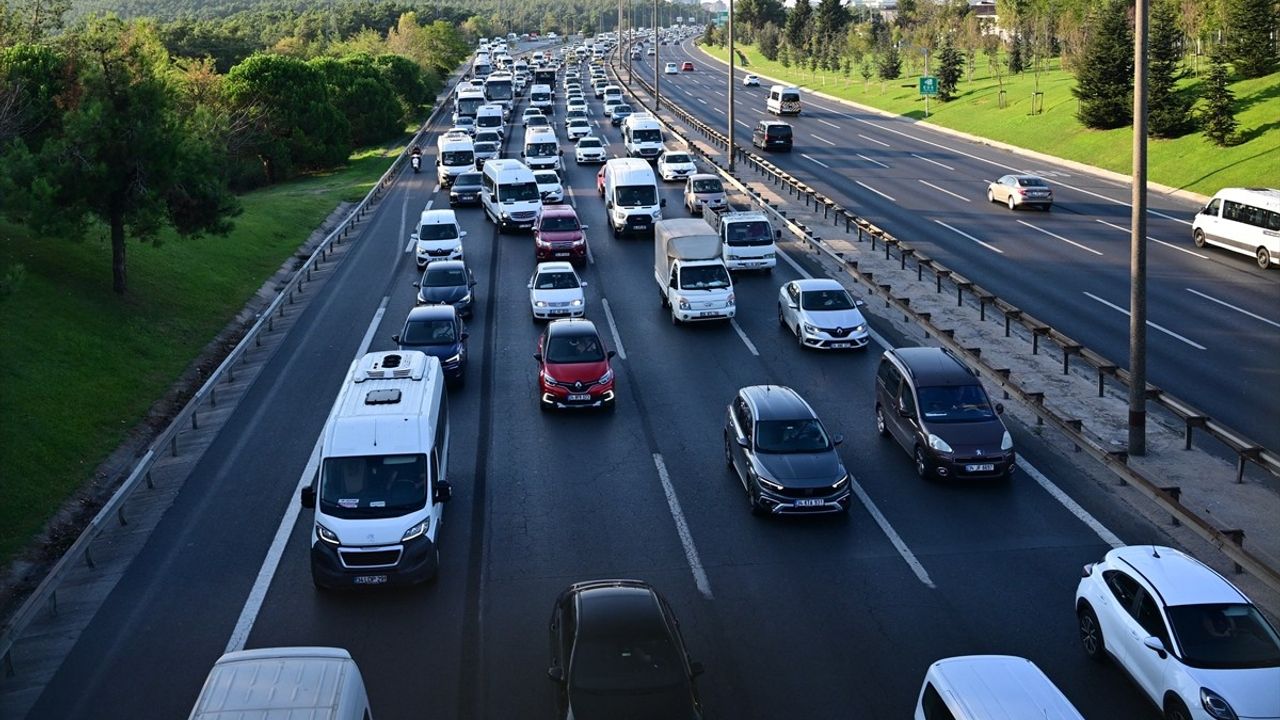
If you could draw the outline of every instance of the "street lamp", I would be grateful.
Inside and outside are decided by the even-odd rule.
[[[652,24],[654,56],[654,109],[656,114],[660,109],[660,44],[658,38],[658,0],[654,0],[652,12]]]
[[[728,90],[727,94],[728,100],[728,172],[733,173],[735,166],[736,147],[734,142],[735,128],[734,101],[735,85],[734,9],[734,0],[728,0],[727,32],[728,36],[729,60]]]

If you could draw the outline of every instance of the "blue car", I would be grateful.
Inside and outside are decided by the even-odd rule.
[[[453,305],[428,305],[412,308],[400,333],[392,336],[392,341],[396,343],[399,350],[416,350],[439,359],[446,378],[449,382],[460,385],[464,382],[467,357],[467,340],[469,333]]]

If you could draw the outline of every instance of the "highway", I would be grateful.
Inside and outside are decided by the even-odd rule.
[[[552,717],[555,693],[547,677],[547,623],[555,596],[569,583],[590,578],[637,577],[654,583],[674,605],[692,655],[708,668],[699,685],[709,718],[899,718],[909,716],[927,665],[945,656],[980,653],[1018,654],[1034,660],[1089,718],[1153,719],[1158,715],[1116,667],[1088,662],[1078,644],[1072,603],[1081,565],[1101,559],[1109,544],[1023,470],[1008,484],[967,487],[919,481],[906,454],[874,432],[871,388],[880,347],[847,354],[804,353],[774,319],[777,286],[813,269],[781,262],[773,275],[739,278],[737,324],[673,328],[659,305],[652,279],[652,245],[644,239],[611,239],[594,183],[596,167],[576,167],[565,142],[570,200],[590,229],[588,313],[618,356],[619,398],[614,413],[540,413],[533,349],[542,325],[531,322],[525,285],[536,263],[528,234],[497,234],[479,209],[461,209],[466,257],[478,280],[467,385],[451,392],[453,500],[444,513],[441,577],[427,586],[381,592],[318,592],[309,578],[310,510],[291,516],[326,416],[350,361],[363,349],[387,350],[413,302],[414,259],[406,250],[408,230],[424,204],[447,205],[430,172],[402,177],[362,227],[365,234],[323,286],[201,462],[142,553],[127,571],[28,716],[41,719],[185,718],[210,667],[229,644],[283,517],[287,542],[258,611],[246,618],[247,646],[332,645],[348,648],[362,669],[377,719]],[[840,450],[862,496],[847,518],[761,519],[750,515],[742,490],[723,468],[721,434],[725,405],[740,386],[761,383],[788,384],[808,399],[832,431],[847,436]],[[1019,426],[1011,427],[1021,454],[1125,543],[1170,542],[1161,530],[1108,505],[1104,494]],[[1271,282],[1217,259],[1204,265],[1245,285]],[[683,216],[678,187],[667,184],[667,217]],[[622,155],[618,131],[604,128],[612,156]],[[1059,221],[1073,212],[1025,216],[1029,222]],[[506,156],[517,156],[522,129],[514,127]],[[562,138],[563,104],[554,121]],[[433,142],[422,165],[433,168]]]
[[[1123,367],[1128,367],[1130,186],[949,135],[908,119],[886,117],[802,93],[804,106],[801,116],[781,118],[795,127],[792,153],[767,153],[768,159],[839,203]],[[1192,244],[1190,221],[1199,207],[1193,202],[1150,193],[1148,220],[1148,380],[1271,449],[1280,449],[1280,397],[1255,390],[1280,383],[1280,271],[1259,269],[1250,257]],[[721,132],[728,130],[727,66],[710,59],[689,42],[658,47],[659,63],[692,61],[696,71],[661,76],[660,93]],[[985,200],[987,183],[1013,171],[1045,176],[1053,187],[1055,203],[1051,213],[1032,209],[1014,212]],[[769,80],[757,88],[740,85],[747,71],[738,66],[735,90],[735,141],[751,150],[751,130],[758,121],[775,117],[764,112]],[[636,71],[653,83],[652,57],[635,62]],[[1257,178],[1257,184],[1274,183],[1274,178]]]

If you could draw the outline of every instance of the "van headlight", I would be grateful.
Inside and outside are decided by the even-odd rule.
[[[951,453],[954,452],[947,442],[938,436],[933,434],[929,434],[928,439],[928,444],[931,449],[943,453]]]
[[[570,306],[575,307],[581,307],[583,304],[583,300],[579,298],[575,298],[570,302]]]
[[[468,293],[462,297],[458,302],[461,304],[466,304],[472,302],[472,297],[471,293]]]
[[[543,308],[547,307],[547,302],[542,300],[538,300],[533,303],[534,307]]]
[[[1009,432],[1005,431],[1003,434],[1000,447],[1002,451],[1007,451],[1013,448],[1013,441]]]
[[[424,535],[429,531],[431,519],[428,517],[406,530],[402,537],[402,542],[406,542],[415,539]]]
[[[662,218],[662,214],[660,209],[658,210],[654,210],[652,213],[653,218],[656,219],[660,219]]]
[[[506,220],[510,218],[509,213],[503,210],[500,214],[501,219]]]
[[[449,357],[444,360],[444,364],[449,364],[456,363],[461,361],[462,356],[461,352],[460,352]]]
[[[688,310],[692,308],[687,298],[681,297],[678,296],[676,299],[679,309],[684,310]]]
[[[322,541],[335,546],[340,545],[340,541],[337,535],[326,527],[319,523],[315,525],[317,538]]]

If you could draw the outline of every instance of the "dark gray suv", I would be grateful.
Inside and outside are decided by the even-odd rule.
[[[753,513],[758,515],[801,514],[847,512],[850,505],[850,478],[835,449],[843,440],[841,436],[830,437],[813,410],[794,390],[784,386],[763,385],[742,387],[728,407],[724,433],[725,462],[744,487]]]
[[[1008,478],[1014,470],[1016,457],[1011,436],[998,415],[1004,411],[1000,403],[992,405],[980,381],[972,370],[949,351],[941,348],[915,347],[889,350],[884,353],[877,371],[875,395],[876,427],[882,436],[895,438],[912,457],[920,478],[936,477],[946,479]]]

